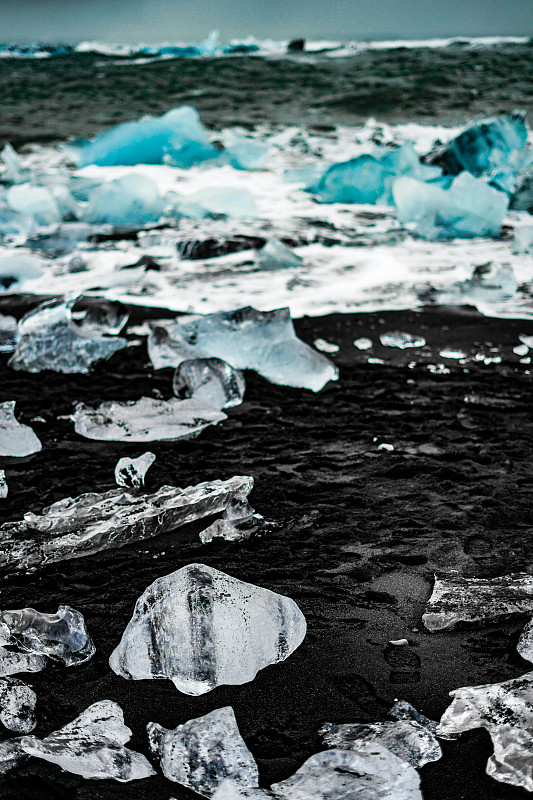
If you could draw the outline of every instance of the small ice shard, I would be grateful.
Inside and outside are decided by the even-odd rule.
[[[425,338],[419,335],[413,334],[403,331],[390,331],[380,335],[380,341],[383,346],[390,347],[395,347],[401,349],[425,347],[426,342]]]
[[[180,199],[177,206],[177,211],[185,217],[202,218],[214,214],[237,218],[248,218],[257,216],[257,210],[253,196],[248,189],[216,187],[203,189]]]
[[[0,499],[5,499],[8,495],[8,486],[4,470],[0,470]]]
[[[83,335],[87,335],[90,338],[100,336],[113,336],[119,334],[122,330],[129,318],[129,313],[125,306],[119,302],[109,301],[98,298],[97,303],[89,306],[78,311],[75,307],[77,303],[73,306],[71,315],[76,327]]]
[[[442,757],[442,751],[433,733],[427,728],[412,720],[398,720],[365,724],[356,723],[348,724],[341,724],[325,723],[319,731],[325,744],[329,746],[343,750],[350,750],[361,742],[378,743],[415,768],[421,767],[425,764],[438,760]]]
[[[68,606],[60,605],[56,614],[46,614],[31,608],[0,611],[0,645],[16,646],[23,652],[46,656],[54,660],[62,661],[67,667],[82,664],[89,660],[95,653],[95,647],[87,631],[83,615],[78,611]]]
[[[32,653],[11,651],[0,645],[0,677],[21,673],[30,672],[37,672],[43,670],[46,666],[46,659],[43,655]]]
[[[21,569],[78,557],[91,553],[123,546],[131,542],[140,541],[177,528],[195,520],[223,512],[234,496],[250,493],[254,480],[247,476],[237,476],[228,480],[207,482],[186,488],[165,486],[152,494],[130,494],[121,489],[115,489],[101,494],[91,493],[84,494],[75,499],[65,498],[44,509],[41,515],[27,513],[22,521],[0,524],[0,566],[4,568]]]
[[[123,713],[119,705],[109,700],[102,700],[91,705],[69,724],[41,739],[34,736],[24,736],[20,741],[22,749],[29,755],[57,764],[64,770],[89,779],[112,779],[123,782],[145,778],[155,774],[154,770],[143,755],[124,747],[131,737],[132,731],[124,725]]]
[[[364,351],[372,348],[373,344],[372,340],[366,337],[362,337],[353,341],[353,345],[358,349]]]
[[[68,374],[73,373],[88,373],[92,364],[106,358],[129,345],[125,339],[117,337],[105,337],[89,327],[82,328],[74,323],[72,311],[78,298],[70,297],[56,299],[42,304],[37,309],[26,314],[19,323],[20,340],[8,364],[14,369],[31,372],[47,370]]]
[[[22,457],[27,456],[42,450],[42,444],[30,426],[19,423],[15,418],[15,401],[7,401],[0,404],[0,456],[15,457]]]
[[[208,543],[218,537],[230,541],[239,541],[248,539],[255,533],[262,530],[265,526],[264,518],[260,515],[255,513],[253,508],[248,503],[247,495],[234,497],[227,507],[221,519],[217,520],[200,533],[199,537],[202,543]]]
[[[238,685],[252,681],[260,669],[284,660],[300,645],[306,634],[306,620],[294,601],[269,590],[241,581],[203,564],[191,564],[168,575],[159,578],[149,586],[137,601],[133,615],[118,646],[110,656],[110,666],[115,673],[129,679],[169,678],[182,693],[195,696],[203,694],[222,684]]]
[[[28,178],[28,171],[23,167],[19,156],[11,144],[7,143],[0,153],[0,158],[4,165],[4,169],[2,177],[5,182],[12,184],[17,184],[25,182]]]
[[[0,679],[0,722],[9,730],[20,733],[29,733],[34,729],[37,723],[34,711],[37,700],[37,695],[27,684],[16,678],[6,677]]]
[[[15,211],[33,218],[38,225],[45,226],[59,223],[61,219],[61,214],[57,201],[49,190],[45,187],[32,185],[28,183],[16,185],[7,190],[6,199],[9,206]]]
[[[288,800],[422,800],[419,776],[414,768],[378,743],[362,742],[353,745],[353,750],[347,751],[335,749],[318,753],[312,756],[289,778],[270,787],[275,796]]]
[[[513,251],[519,253],[528,253],[533,255],[533,225],[523,225],[515,229],[514,238],[512,245]]]
[[[225,131],[223,139],[225,148],[222,154],[232,167],[239,170],[248,170],[261,169],[264,165],[268,157],[269,147],[266,145],[249,137],[246,137],[232,130]]]
[[[161,332],[155,332],[149,337],[148,346],[149,357],[156,369],[172,366],[176,367],[184,360],[196,357],[215,357],[226,361],[237,369],[253,369],[272,383],[318,391],[329,381],[338,379],[338,368],[328,359],[297,338],[288,308],[264,312],[248,307],[229,312],[217,312],[184,324],[178,322],[168,327],[167,336],[162,339]]]
[[[410,177],[402,177],[395,181],[393,188],[394,201],[400,221],[406,223],[416,223],[415,233],[426,239],[467,238],[482,236],[498,236],[502,225],[509,201],[507,195],[490,186],[480,179],[474,178],[469,172],[463,172],[454,179],[449,188],[445,189],[435,184],[425,183]]]
[[[431,631],[436,631],[452,628],[459,622],[482,622],[512,614],[533,611],[533,576],[525,573],[517,573],[495,578],[465,578],[458,575],[442,579],[436,578],[433,590],[422,619],[426,628]]]
[[[220,411],[225,408],[234,407],[242,403],[245,390],[245,379],[241,372],[235,369],[226,362],[218,358],[198,358],[184,361],[178,366],[173,378],[173,393],[180,398],[191,398],[209,407]]]
[[[20,254],[13,255],[0,258],[0,291],[5,290],[11,292],[16,292],[20,291],[26,282],[35,279],[40,278],[44,273],[41,263],[38,259],[30,255]]]
[[[144,485],[144,479],[147,472],[150,467],[154,462],[156,458],[155,453],[147,452],[135,459],[124,457],[119,460],[115,468],[115,479],[118,486],[136,490],[140,490]]]
[[[182,785],[206,797],[210,797],[216,790],[221,782],[226,779],[245,787],[258,787],[258,769],[255,761],[240,734],[233,709],[229,706],[215,710],[201,717],[188,721],[172,730],[168,730],[153,722],[148,723],[147,729],[151,750],[158,759],[165,777]]]
[[[256,252],[256,263],[261,269],[268,270],[274,270],[302,266],[304,262],[303,258],[297,255],[288,247],[278,239],[274,237],[268,240],[264,246]]]
[[[389,443],[380,443],[377,448],[379,450],[391,452],[394,451],[394,445],[393,445]]]
[[[389,644],[391,645],[400,647],[401,646],[405,646],[409,644],[409,643],[408,639],[404,638],[400,638],[402,639],[393,640],[389,640]]]
[[[519,340],[530,349],[533,349],[533,336],[523,334],[519,334]]]
[[[143,397],[136,401],[117,402],[113,401],[101,403],[96,409],[92,409],[81,403],[77,405],[74,413],[71,417],[75,424],[75,432],[88,439],[107,441],[138,442],[171,441],[194,437],[207,427],[227,419],[225,414],[203,404],[195,399],[181,400],[173,398],[166,401],[147,397]]]
[[[1,741],[0,744],[0,776],[19,766],[28,759],[28,755],[23,750],[20,743],[20,737]]]
[[[467,355],[462,350],[447,348],[445,348],[439,351],[439,356],[446,359],[459,360],[466,359]]]
[[[158,221],[163,213],[165,203],[159,194],[156,182],[146,175],[130,174],[102,184],[93,190],[90,195],[88,204],[83,214],[83,219],[87,222],[93,224],[105,224],[125,228],[141,226]]]
[[[437,734],[455,734],[478,728],[485,728],[490,734],[495,751],[487,763],[486,773],[498,781],[522,787],[528,791],[533,791],[533,763],[531,756],[533,745],[533,671],[520,677],[499,683],[465,687],[454,690],[450,694],[453,700],[441,719]]]
[[[130,166],[138,164],[162,164],[167,162],[179,167],[186,168],[211,158],[216,158],[219,154],[215,146],[210,142],[206,131],[201,124],[197,111],[188,105],[172,109],[160,117],[150,117],[122,124],[99,135],[92,141],[79,150],[79,166],[94,164],[101,166]]]
[[[521,344],[514,347],[513,348],[513,353],[521,357],[526,356],[528,353],[530,348],[525,344]]]
[[[325,340],[321,338],[317,338],[313,343],[315,348],[320,351],[325,353],[332,354],[337,353],[340,349],[339,345]]]
[[[0,314],[0,353],[8,353],[14,351],[19,337],[18,323],[15,317]]]

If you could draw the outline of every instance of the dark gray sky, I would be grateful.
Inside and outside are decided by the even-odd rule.
[[[88,39],[125,43],[129,42],[196,41],[203,39],[212,29],[219,29],[223,40],[253,34],[259,38],[283,39],[301,35],[311,38],[423,38],[453,35],[477,36],[500,35],[533,35],[533,0],[225,0],[219,3],[212,0],[0,0],[0,41],[32,42],[39,41],[70,43]]]

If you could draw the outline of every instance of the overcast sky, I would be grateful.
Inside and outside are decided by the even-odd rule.
[[[74,43],[81,40],[96,39],[113,42],[199,41],[214,29],[218,29],[223,40],[252,34],[259,38],[285,39],[300,35],[309,38],[424,38],[454,35],[476,36],[499,35],[533,35],[533,0],[226,0],[222,2],[185,0],[0,0],[0,41],[32,42],[37,41]]]

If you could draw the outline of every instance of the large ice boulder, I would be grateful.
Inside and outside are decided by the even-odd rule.
[[[89,202],[83,213],[83,219],[87,222],[94,224],[108,224],[121,227],[135,227],[158,221],[163,213],[165,203],[158,190],[156,182],[146,175],[130,174],[103,184],[94,189],[89,196]]]

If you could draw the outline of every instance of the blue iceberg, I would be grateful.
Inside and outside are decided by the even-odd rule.
[[[416,223],[415,232],[420,236],[427,239],[468,238],[479,236],[498,236],[509,202],[507,195],[490,186],[482,180],[475,178],[468,172],[462,172],[453,181],[448,189],[434,184],[421,182],[410,177],[400,177],[393,185],[393,195],[399,218],[403,223]]]
[[[103,184],[94,189],[90,194],[88,204],[83,214],[83,219],[87,222],[93,224],[106,224],[123,227],[135,227],[158,221],[162,215],[165,203],[159,194],[156,182],[147,176],[142,175],[130,174]]]
[[[155,164],[170,163],[177,167],[187,168],[219,155],[219,151],[210,141],[206,129],[202,127],[197,110],[190,106],[182,106],[169,111],[161,117],[151,117],[119,125],[97,136],[93,141],[80,146],[77,155],[80,167],[92,164],[103,166],[132,166],[138,164]]]

